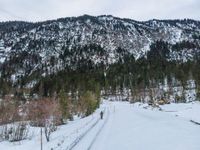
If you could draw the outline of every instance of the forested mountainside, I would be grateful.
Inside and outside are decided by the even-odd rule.
[[[74,99],[80,98],[81,93],[85,93],[85,91],[89,91],[98,95],[102,94],[120,94],[127,93],[132,101],[139,101],[147,92],[150,98],[153,94],[158,96],[159,99],[170,95],[170,88],[179,87],[183,89],[188,89],[189,83],[193,82],[192,86],[195,90],[195,95],[199,96],[200,76],[199,77],[200,69],[200,21],[187,19],[183,20],[152,20],[141,22],[129,19],[123,19],[108,15],[94,17],[94,16],[85,15],[78,17],[64,18],[42,22],[35,23],[14,21],[15,22],[0,22],[0,94],[2,98],[11,93],[20,99],[26,99],[27,94],[29,98],[37,95],[40,97],[52,97],[63,91],[71,94]],[[156,92],[151,90],[158,88],[162,85],[167,85],[168,91]],[[177,100],[181,99],[179,94]]]

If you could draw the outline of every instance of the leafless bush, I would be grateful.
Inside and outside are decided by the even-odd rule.
[[[15,121],[19,121],[20,119],[20,117],[18,111],[18,107],[15,103],[15,102],[11,100],[7,101],[9,100],[4,100],[4,101],[0,103],[0,125],[2,125],[14,122]]]
[[[20,123],[16,123],[4,125],[0,127],[0,141],[2,141],[6,140],[12,142],[20,141],[26,139],[28,136],[28,132],[29,130],[27,124],[22,122],[18,122]]]
[[[31,125],[36,126],[44,127],[45,136],[47,141],[51,140],[50,139],[50,136],[52,132],[54,132],[57,128],[56,126],[61,124],[62,123],[62,119],[61,121],[62,114],[59,108],[59,103],[55,100],[48,98],[44,98],[46,99],[43,99],[31,102],[29,105],[28,112],[29,120],[31,121]]]
[[[50,141],[50,137],[51,133],[57,130],[57,128],[53,121],[46,121],[44,129],[45,135],[47,142],[49,142]]]
[[[61,124],[61,113],[59,109],[58,102],[55,100],[50,99],[46,98],[47,99],[43,99],[35,101],[30,102],[28,108],[28,118],[31,122],[31,125],[36,126],[45,127],[47,120],[51,120],[55,125],[57,125]]]

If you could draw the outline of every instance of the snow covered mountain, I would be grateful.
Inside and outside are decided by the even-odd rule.
[[[186,41],[193,44],[195,46],[178,51],[172,51],[170,54],[170,60],[179,60],[183,61],[192,60],[195,55],[199,54],[200,36],[200,21],[191,20],[187,19],[183,20],[152,20],[141,22],[129,19],[122,19],[110,15],[106,16],[106,15],[94,17],[94,16],[85,15],[78,17],[64,18],[48,21],[35,23],[21,22],[4,22],[0,23],[0,67],[5,68],[10,67],[11,72],[15,72],[15,75],[25,75],[30,74],[37,70],[41,70],[45,67],[50,72],[56,72],[65,68],[68,67],[75,69],[80,68],[82,64],[102,65],[101,64],[107,65],[112,64],[118,61],[120,57],[124,56],[126,54],[131,55],[136,59],[140,58],[146,54],[150,49],[150,45],[156,41],[165,41],[172,45],[181,42]]]
[[[193,37],[200,34],[200,22],[192,20],[152,20],[144,22],[140,22],[128,19],[122,19],[111,16],[100,16],[96,17],[85,15],[75,18],[64,18],[56,20],[49,21],[37,23],[15,22],[10,22],[0,23],[0,31],[1,49],[5,49],[4,53],[5,52],[13,52],[26,51],[29,53],[36,51],[42,56],[46,55],[47,57],[53,54],[59,55],[63,53],[63,47],[70,49],[77,46],[84,47],[85,45],[94,44],[99,45],[108,52],[109,58],[114,61],[113,57],[115,57],[116,49],[120,47],[121,48],[126,50],[137,58],[141,57],[149,49],[149,45],[153,42],[159,40],[166,41],[173,44],[181,41],[186,40],[193,41],[194,39]]]

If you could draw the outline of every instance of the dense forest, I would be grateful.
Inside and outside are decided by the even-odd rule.
[[[200,68],[199,70],[200,56],[198,51],[197,51],[193,60],[189,60],[185,62],[170,59],[170,51],[180,51],[184,49],[199,49],[199,45],[197,44],[184,41],[173,45],[163,41],[157,41],[150,46],[150,49],[145,56],[136,60],[133,55],[132,55],[120,47],[115,51],[119,54],[119,59],[116,63],[109,65],[103,62],[95,65],[91,60],[83,57],[81,58],[73,57],[74,53],[70,53],[69,49],[64,49],[64,53],[60,57],[64,69],[60,71],[55,71],[57,59],[52,57],[49,64],[44,64],[41,69],[36,71],[30,75],[19,77],[17,81],[13,84],[9,75],[12,71],[12,65],[8,64],[18,63],[24,59],[22,58],[28,56],[24,54],[14,57],[7,63],[2,65],[1,84],[1,95],[4,96],[8,94],[13,94],[21,100],[26,99],[23,95],[28,94],[29,98],[33,98],[36,93],[40,97],[52,97],[59,94],[62,90],[66,93],[71,93],[71,98],[74,99],[78,98],[86,92],[88,91],[93,93],[99,97],[102,92],[106,95],[113,94],[113,95],[120,91],[123,92],[124,89],[130,89],[131,91],[133,101],[138,101],[141,99],[134,99],[134,91],[140,91],[143,89],[156,87],[160,84],[164,83],[166,79],[169,86],[178,86],[180,85],[186,88],[188,80],[194,80],[199,92],[200,78],[199,74]],[[78,56],[82,56],[86,52],[90,54],[94,52],[104,56],[104,49],[97,45],[90,45],[82,48],[77,48],[74,50]],[[75,58],[74,63],[75,69],[70,66],[65,58],[71,55],[71,58]],[[28,88],[26,84],[31,82],[36,82],[33,87]],[[27,57],[31,57],[32,61],[39,61],[37,57],[31,56]],[[45,70],[45,76],[40,74]],[[173,82],[175,78],[176,82]]]

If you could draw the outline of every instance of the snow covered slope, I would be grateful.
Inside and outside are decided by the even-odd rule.
[[[90,58],[91,61],[95,63],[101,63],[101,62],[110,64],[115,62],[119,59],[117,49],[120,48],[124,49],[127,53],[132,54],[136,59],[144,56],[149,49],[150,44],[158,40],[166,41],[172,44],[183,41],[184,40],[194,42],[194,40],[199,38],[200,30],[200,22],[193,20],[151,20],[144,22],[134,21],[136,20],[118,18],[110,15],[106,16],[106,15],[94,17],[94,16],[85,15],[80,17],[64,18],[43,22],[36,23],[16,22],[10,22],[0,23],[0,52],[4,53],[2,57],[8,58],[14,55],[29,55],[29,59],[37,58],[37,61],[32,61],[32,64],[37,64],[41,67],[38,62],[46,63],[49,64],[52,56],[57,59],[57,69],[62,66],[60,58],[65,57],[68,65],[72,65],[74,61],[78,61],[82,58]],[[85,46],[96,44],[97,45],[105,50],[100,53],[96,51],[94,47],[89,49],[89,52]],[[81,47],[83,48],[82,52],[77,52],[76,50]],[[30,60],[25,60],[26,64],[32,66],[29,63]]]

